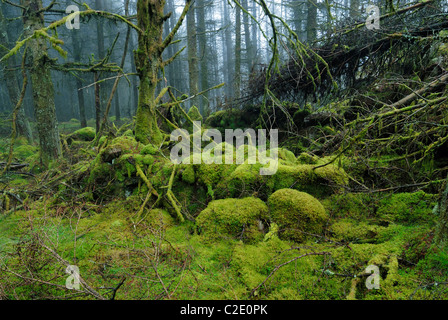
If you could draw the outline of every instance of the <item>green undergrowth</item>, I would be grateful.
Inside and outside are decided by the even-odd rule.
[[[148,208],[140,212],[142,196],[135,195],[99,206],[62,207],[49,197],[34,202],[25,210],[19,210],[0,217],[0,247],[1,267],[17,274],[28,274],[27,268],[32,268],[33,277],[63,286],[66,278],[65,269],[51,253],[39,244],[42,243],[52,248],[64,259],[78,266],[84,280],[106,297],[109,292],[98,288],[115,286],[123,279],[127,279],[116,295],[116,299],[293,299],[410,299],[423,299],[437,293],[441,297],[448,297],[446,288],[421,289],[420,284],[442,281],[448,271],[447,255],[432,246],[433,221],[430,208],[419,208],[422,217],[411,224],[402,224],[399,219],[381,219],[382,215],[392,206],[404,205],[406,194],[396,194],[391,202],[387,196],[377,203],[376,215],[358,211],[365,199],[364,195],[338,194],[321,201],[314,198],[317,206],[327,214],[321,222],[320,229],[314,229],[307,223],[297,230],[310,231],[306,238],[286,237],[281,231],[284,226],[273,212],[280,211],[285,215],[296,210],[291,207],[284,208],[271,200],[266,203],[258,198],[226,199],[213,201],[200,213],[195,222],[189,221],[181,223],[168,211],[162,208]],[[8,272],[1,272],[0,283],[6,284],[3,294],[10,298],[44,298],[49,295],[62,296],[70,294],[68,290],[39,283],[28,283]],[[368,265],[378,265],[380,273],[380,289],[367,290],[365,286],[366,277],[353,277],[363,273]],[[287,189],[281,191],[302,194],[298,190]],[[289,207],[293,197],[286,197]],[[83,294],[72,298],[89,298]],[[308,210],[310,205],[305,203],[303,210]],[[396,218],[404,213],[396,210]]]
[[[71,291],[65,288],[67,276],[63,260],[79,267],[82,278],[103,297],[110,298],[119,283],[124,282],[115,293],[115,299],[277,299],[286,300],[309,299],[415,299],[448,298],[448,286],[444,284],[448,273],[448,256],[432,244],[437,216],[432,212],[438,196],[421,191],[409,193],[345,193],[350,173],[328,157],[319,157],[306,153],[295,154],[284,148],[278,148],[277,171],[271,175],[261,175],[260,171],[269,165],[242,163],[222,164],[172,164],[165,146],[138,143],[129,131],[119,136],[105,136],[92,148],[88,129],[84,129],[88,135],[73,134],[69,148],[80,154],[61,167],[54,166],[45,177],[21,177],[2,181],[9,191],[0,193],[0,297],[8,299],[46,299],[53,297],[76,299],[95,298],[88,294]],[[366,286],[366,268],[372,264],[379,268],[380,288],[369,290]],[[239,157],[233,147],[222,144],[224,160],[227,149],[233,150],[233,160]],[[40,182],[44,186],[35,194],[26,191]],[[243,155],[255,150],[253,146],[242,146]],[[179,220],[178,209],[184,217],[184,221]],[[23,203],[14,199],[19,194]]]

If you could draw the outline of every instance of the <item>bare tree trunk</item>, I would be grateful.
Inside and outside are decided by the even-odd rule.
[[[231,85],[233,81],[234,73],[233,74],[234,66],[232,56],[233,49],[231,33],[231,22],[229,17],[229,13],[227,1],[223,0],[224,13],[223,22],[225,30],[224,35],[225,58],[225,68],[224,68],[226,75],[226,94],[228,99],[231,99],[233,95],[233,86]]]
[[[315,40],[317,35],[317,2],[312,1],[308,1],[307,4],[307,11],[308,9],[307,16],[307,42],[309,43]]]
[[[77,79],[76,80],[77,93],[78,99],[79,109],[79,113],[81,125],[82,128],[87,127],[87,120],[85,106],[84,94],[83,90],[79,90],[82,88],[82,84],[81,80]]]
[[[247,73],[250,73],[252,69],[254,60],[255,60],[255,55],[253,51],[253,46],[251,32],[249,23],[249,19],[248,15],[244,13],[243,16],[243,20],[245,39],[245,47],[246,51],[245,56],[247,69]],[[242,6],[243,6],[245,10],[249,11],[247,0],[243,0],[242,2]]]
[[[234,91],[235,91],[234,95],[237,100],[240,96],[241,86],[241,8],[238,6],[236,6],[236,10],[235,15],[236,13],[235,32],[235,70]]]
[[[189,92],[191,96],[196,95],[199,91],[199,76],[198,65],[197,48],[196,31],[195,10],[193,7],[187,15],[187,26],[188,48],[188,55],[189,77]],[[191,106],[199,106],[199,101],[198,97],[191,100]]]
[[[77,76],[76,81],[77,95],[78,99],[79,115],[82,129],[87,126],[86,110],[85,109],[84,93],[83,90],[79,90],[82,88],[82,82]],[[73,48],[73,52],[75,61],[81,61],[81,57],[82,47],[80,42],[79,35],[80,30],[73,29],[70,33],[71,33]],[[71,2],[67,1],[66,3],[67,5]]]
[[[17,103],[20,95],[19,83],[16,72],[13,70],[17,64],[15,55],[7,60],[5,69],[3,75],[12,106],[14,107]],[[16,122],[18,134],[26,137],[29,142],[32,142],[33,138],[31,129],[30,124],[25,114],[23,106],[18,111]],[[6,22],[3,15],[1,6],[0,9],[0,43],[5,44],[9,44],[9,40],[7,30]],[[5,50],[0,47],[0,54],[2,55],[6,54]]]
[[[117,122],[121,120],[121,115],[119,99],[119,90],[116,90],[114,100],[115,108],[115,112],[116,120]]]
[[[205,15],[205,4],[204,0],[197,0],[197,6],[196,8],[198,24],[198,41],[199,47],[200,67],[200,82],[202,91],[208,89],[209,85],[208,77],[209,75],[208,62],[208,58],[209,54],[207,49],[208,45],[206,34]],[[205,93],[203,97],[201,97],[200,110],[199,108],[201,114],[205,114],[209,107],[208,97],[208,93]]]
[[[101,113],[101,107],[100,90],[100,86],[98,82],[99,80],[98,72],[94,72],[94,88],[95,108],[95,116],[96,132],[98,133],[100,129]]]

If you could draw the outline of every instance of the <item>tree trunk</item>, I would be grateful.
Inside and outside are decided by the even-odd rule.
[[[95,118],[96,132],[98,133],[100,129],[101,115],[101,105],[100,92],[99,77],[98,72],[94,72],[94,88],[95,108]]]
[[[243,23],[244,27],[245,43],[245,50],[246,48],[245,57],[246,61],[247,71],[248,75],[250,73],[252,69],[255,56],[254,52],[253,51],[253,46],[250,27],[248,14],[244,13],[243,14]],[[243,6],[245,10],[249,11],[248,4],[247,0],[243,0],[242,2],[242,6]]]
[[[137,140],[145,144],[152,143],[157,145],[163,142],[163,136],[158,126],[156,113],[155,92],[158,81],[158,72],[163,63],[162,58],[163,49],[162,42],[164,15],[164,9],[165,1],[142,0],[138,0],[137,5],[137,14],[138,26],[144,33],[139,33],[138,44],[138,49],[135,54],[136,69],[139,76],[140,81],[138,105],[137,109],[135,135]]]
[[[184,9],[176,25],[167,37],[163,40],[163,24],[170,17],[164,14],[165,0],[138,0],[137,5],[137,25],[139,29],[138,49],[135,53],[136,69],[140,80],[139,97],[136,117],[135,136],[137,140],[144,144],[151,143],[159,146],[163,141],[163,135],[158,126],[157,121],[157,105],[156,88],[159,81],[158,74],[161,69],[165,67],[170,60],[163,62],[162,55],[167,46],[172,42],[175,34],[185,17],[191,4],[191,0],[187,0]]]
[[[138,81],[137,79],[134,75],[131,79],[131,83],[132,89],[131,87],[132,102],[132,106],[129,106],[129,116],[131,120],[134,114],[135,115],[137,109],[138,103]],[[131,69],[133,73],[136,73],[136,66],[134,50],[135,46],[134,37],[132,32],[131,32],[129,40],[129,45],[131,60]]]
[[[19,84],[16,72],[12,71],[15,67],[17,65],[16,61],[17,61],[15,56],[7,60],[5,69],[3,75],[12,106],[12,110],[16,105],[20,95],[20,91]],[[16,122],[18,134],[24,136],[31,143],[33,139],[32,134],[30,123],[26,117],[23,106],[18,111]],[[5,45],[9,44],[9,39],[7,31],[7,26],[2,12],[2,8],[0,6],[0,43],[5,44]],[[1,46],[0,49],[0,55],[3,55],[7,53]]]
[[[236,10],[235,15],[236,13],[235,32],[235,70],[234,91],[234,95],[236,99],[240,98],[241,84],[241,8],[238,6],[236,6]]]
[[[199,92],[199,78],[198,63],[197,50],[196,31],[195,10],[193,7],[187,15],[187,27],[188,49],[188,55],[189,77],[189,90],[190,96],[195,95]],[[195,105],[200,108],[199,101],[198,97],[191,100],[191,106]]]
[[[81,128],[87,127],[87,120],[85,106],[84,94],[83,90],[79,90],[82,88],[82,84],[81,80],[77,79],[76,80],[76,84],[78,100],[79,108],[79,117],[80,115]]]
[[[350,18],[354,19],[356,22],[360,17],[359,5],[360,6],[359,0],[350,0]]]
[[[317,10],[316,3],[312,1],[308,1],[307,4],[307,34],[307,42],[309,43],[315,40],[317,35]]]
[[[121,115],[119,99],[119,90],[116,90],[114,98],[115,110],[116,122],[119,122],[121,119]]]
[[[31,58],[30,76],[33,89],[33,96],[36,122],[41,152],[41,161],[44,166],[48,165],[49,161],[59,158],[62,153],[57,120],[55,111],[54,92],[53,84],[51,76],[51,71],[47,62],[50,58],[47,52],[46,38],[34,38],[27,43],[28,53]],[[24,28],[26,37],[30,36],[35,30],[44,28],[44,18],[42,8],[42,0],[24,0],[23,4],[26,9],[23,15]]]
[[[76,83],[78,102],[80,122],[81,122],[81,127],[83,128],[87,126],[87,122],[86,113],[85,107],[84,94],[83,90],[79,90],[82,88],[82,81],[78,78],[76,78]],[[81,61],[81,56],[82,48],[79,37],[80,30],[74,29],[70,31],[72,38],[73,52],[75,61]],[[69,5],[69,1],[67,1],[66,4]]]
[[[208,60],[208,52],[207,48],[208,46],[206,34],[205,15],[205,4],[204,0],[198,0],[197,3],[197,8],[196,8],[198,24],[198,38],[200,63],[200,71],[201,69],[200,77],[201,91],[207,90],[209,86],[208,75],[209,77]],[[199,108],[201,114],[206,114],[209,107],[208,97],[208,93],[206,93],[201,97],[200,110]]]
[[[225,68],[224,68],[226,76],[226,94],[228,99],[231,99],[233,95],[233,88],[232,84],[234,75],[233,70],[234,72],[234,65],[232,57],[233,47],[232,43],[231,28],[231,23],[229,15],[228,4],[226,0],[223,0],[224,14],[223,18],[223,22],[225,30],[224,35],[225,58]]]

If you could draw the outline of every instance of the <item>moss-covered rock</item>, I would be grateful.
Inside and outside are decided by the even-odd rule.
[[[333,193],[331,185],[338,189],[343,186],[348,184],[348,179],[343,169],[333,165],[329,165],[315,169],[314,170],[315,165],[287,165],[279,164],[277,172],[271,176],[267,176],[269,180],[267,183],[272,189],[274,191],[286,188],[292,188],[297,190],[306,192],[319,197],[329,195]]]
[[[245,242],[254,242],[262,240],[264,235],[263,230],[264,223],[268,218],[268,207],[261,199],[251,197],[240,199],[227,199],[217,200],[210,202],[206,209],[202,211],[196,220],[197,225],[201,234],[213,239],[214,238],[230,237],[243,240]]]
[[[279,148],[276,150],[270,150],[270,152],[277,152],[278,154],[278,158],[283,161],[280,162],[288,165],[292,165],[296,164],[297,160],[293,152],[292,152],[285,148]]]
[[[270,193],[265,181],[266,180],[265,176],[260,175],[260,169],[264,166],[259,163],[253,164],[244,163],[236,167],[229,175],[225,176],[223,181],[218,185],[218,189],[222,191],[220,193],[223,197],[226,196],[235,197],[252,195],[256,192],[259,196],[267,198],[267,195]]]
[[[313,170],[315,166],[303,164],[287,165],[279,163],[276,172],[271,175],[261,175],[260,170],[269,167],[269,165],[262,165],[261,163],[251,164],[246,162],[238,166],[235,170],[228,175],[223,177],[225,178],[220,184],[219,188],[227,191],[226,196],[236,197],[250,195],[255,192],[259,194],[261,198],[266,198],[275,191],[286,188],[294,189],[312,194],[313,196],[322,197],[328,196],[339,190],[343,186],[348,185],[348,179],[344,170],[334,165],[330,165]]]
[[[95,129],[91,127],[86,127],[78,130],[67,136],[67,143],[70,144],[74,141],[93,141],[95,138],[96,132],[95,134]]]
[[[133,137],[125,136],[121,136],[114,139],[101,151],[100,156],[103,162],[111,162],[115,159],[125,154],[135,153],[139,153],[142,147]]]
[[[322,204],[314,197],[306,193],[291,189],[282,189],[275,192],[269,197],[268,202],[271,218],[280,228],[280,238],[289,239],[300,242],[307,238],[304,232],[312,234],[318,234],[322,232],[325,223],[328,217]]]

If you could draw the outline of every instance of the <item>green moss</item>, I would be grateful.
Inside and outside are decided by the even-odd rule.
[[[292,165],[296,164],[297,160],[294,154],[295,153],[293,153],[285,148],[280,148],[278,149],[277,150],[278,154],[278,158],[284,161],[285,164]]]
[[[291,189],[282,189],[275,192],[269,197],[268,202],[270,210],[271,220],[277,224],[281,230],[280,237],[286,239],[291,239],[300,242],[307,238],[305,233],[318,234],[322,233],[324,224],[328,217],[322,204],[314,197],[306,193]]]
[[[302,152],[297,158],[298,163],[303,164],[317,164],[318,162],[319,158],[316,156],[311,155],[305,152]]]
[[[212,191],[208,193],[212,196],[214,188],[219,188],[222,195],[226,194],[220,185],[220,187],[217,186],[236,169],[236,165],[232,164],[225,164],[225,156],[223,153],[222,158],[222,164],[217,164],[213,163],[209,164],[205,163],[206,158],[202,157],[202,163],[198,165],[193,165],[197,181],[207,188],[207,189]],[[217,147],[225,146],[225,144],[222,144]]]
[[[192,106],[189,110],[187,114],[191,120],[196,121],[202,121],[203,119],[203,118],[198,109],[196,106]]]
[[[168,212],[168,211],[158,208],[159,209],[153,209],[149,211],[145,217],[145,221],[147,222],[148,226],[157,230],[165,230],[175,225],[175,220]]]
[[[241,199],[230,199],[217,200],[210,202],[206,209],[201,212],[196,221],[201,234],[213,239],[224,237],[232,237],[236,239],[241,239],[247,242],[252,242],[261,240],[263,236],[262,228],[263,222],[267,220],[268,216],[268,208],[264,202],[257,198],[250,197]]]
[[[285,188],[292,188],[312,194],[316,196],[321,197],[332,194],[334,189],[331,186],[332,184],[337,191],[342,186],[347,185],[348,181],[344,170],[333,165],[328,165],[314,170],[314,165],[295,165],[295,166],[279,164],[277,172],[273,176],[268,178],[269,180],[267,183],[272,189],[274,191]]]
[[[29,143],[29,142],[26,137],[22,136],[18,136],[15,140],[15,141],[14,145],[17,146],[28,145]]]
[[[246,163],[240,165],[232,172],[228,175],[223,177],[226,178],[220,183],[219,188],[228,190],[228,195],[234,197],[249,195],[255,192],[262,198],[267,198],[271,193],[284,188],[290,188],[309,193],[315,196],[320,197],[328,196],[339,190],[349,182],[344,170],[332,165],[313,170],[314,165],[291,165],[279,164],[276,172],[272,175],[260,175],[261,168],[269,166],[258,163],[254,164],[248,164],[246,160]]]
[[[273,222],[270,224],[269,231],[265,234],[264,239],[264,241],[269,241],[272,239],[278,238],[279,227],[278,226],[275,222]]]
[[[103,145],[107,138],[107,136],[103,136],[105,135],[101,136],[99,140],[98,141],[98,145],[101,145],[99,146]]]
[[[78,130],[67,136],[67,142],[70,144],[73,140],[84,141],[93,141],[95,138],[96,132],[95,134],[95,129],[91,127],[86,127]]]
[[[426,194],[424,191],[419,191],[414,193],[403,193],[393,194],[386,197],[379,202],[378,215],[386,219],[397,222],[410,224],[415,223],[421,223],[434,221],[436,218],[433,213],[433,209],[437,201],[437,195]]]
[[[214,156],[216,154],[220,154],[216,152],[220,149],[220,153],[223,157],[222,156],[222,161],[223,165],[226,162],[225,159],[226,154],[232,161],[233,164],[236,156],[236,150],[234,146],[226,142],[222,142],[218,144],[210,151],[210,155]],[[207,159],[205,154],[203,154],[203,162],[206,162]]]
[[[26,145],[21,145],[18,147],[14,148],[14,157],[24,160],[30,157],[31,157],[37,153],[38,153],[38,148],[30,145],[28,145],[24,144]]]
[[[182,172],[182,180],[187,183],[190,184],[194,184],[194,183],[196,180],[194,169],[195,168],[191,165],[185,165],[185,167],[183,171]]]
[[[349,193],[345,193],[343,194],[334,194],[322,200],[322,204],[326,207],[328,213],[334,218],[351,218],[359,220],[376,217],[377,215],[376,213],[378,205],[378,201],[377,197],[373,194],[361,193],[357,194]]]
[[[249,245],[240,243],[235,248],[232,260],[232,268],[237,271],[241,280],[246,287],[250,290],[254,288],[264,281],[275,263],[272,258],[276,256],[279,252],[284,251],[290,248],[289,244],[277,238],[270,241]],[[273,280],[284,288],[286,283],[280,284],[277,277],[281,278],[291,271],[286,268],[284,270],[280,269],[279,272]],[[260,295],[257,291],[254,295]]]
[[[329,230],[333,233],[333,237],[338,241],[359,242],[367,242],[374,241],[380,231],[386,228],[376,225],[371,225],[365,222],[359,222],[348,219],[344,219],[338,221],[331,226]]]
[[[154,155],[158,154],[158,148],[155,146],[151,144],[146,144],[142,149],[140,153],[143,155]]]
[[[14,187],[15,186],[23,186],[28,184],[29,183],[28,180],[27,180],[23,178],[19,178],[15,179],[9,182],[9,185]]]
[[[124,136],[133,137],[134,135],[133,130],[131,129],[129,129],[125,131],[122,135]]]

